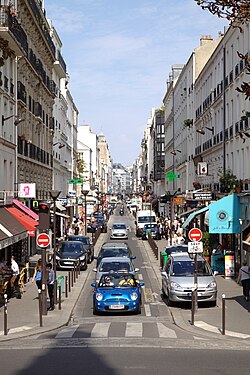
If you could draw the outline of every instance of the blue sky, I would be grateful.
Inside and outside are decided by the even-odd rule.
[[[185,64],[194,49],[199,46],[199,40],[202,35],[211,35],[216,39],[219,31],[223,31],[226,24],[226,20],[221,20],[198,7],[194,0],[49,0],[45,0],[45,6],[47,18],[52,19],[53,24],[57,31],[63,44],[62,53],[67,65],[67,69],[70,76],[70,90],[79,111],[79,124],[89,124],[94,132],[98,134],[103,133],[106,137],[113,161],[127,166],[132,164],[139,154],[141,140],[153,107],[160,107],[166,90],[166,81],[173,64]]]

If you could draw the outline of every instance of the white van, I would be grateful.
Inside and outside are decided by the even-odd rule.
[[[141,237],[143,232],[144,226],[146,224],[157,224],[155,211],[151,210],[141,210],[136,213],[136,219],[135,223],[136,227],[136,235],[137,237]]]

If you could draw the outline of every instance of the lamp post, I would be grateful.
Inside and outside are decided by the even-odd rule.
[[[59,196],[61,192],[62,191],[55,190],[51,190],[50,193],[50,195],[53,201],[53,246],[54,244],[53,251],[53,268],[55,277],[54,286],[54,302],[56,305],[57,299],[57,289],[56,270],[56,201]]]
[[[84,195],[85,201],[84,199],[85,207],[85,216],[84,220],[85,218],[84,222],[85,232],[85,236],[87,233],[87,200],[86,198],[89,192],[89,190],[82,190],[82,194]]]

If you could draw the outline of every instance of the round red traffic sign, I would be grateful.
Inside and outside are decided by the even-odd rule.
[[[202,231],[198,228],[193,228],[189,231],[188,235],[190,240],[193,241],[200,241],[202,238]]]
[[[41,247],[48,247],[50,245],[51,239],[50,241],[50,236],[46,233],[41,233],[37,236],[37,240],[36,241],[38,246]]]

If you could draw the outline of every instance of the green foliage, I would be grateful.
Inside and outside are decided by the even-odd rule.
[[[219,181],[221,185],[223,185],[225,191],[232,193],[236,191],[236,188],[240,187],[240,182],[235,175],[233,175],[232,171],[229,169],[225,171],[225,175],[223,172],[220,172],[220,176]]]

